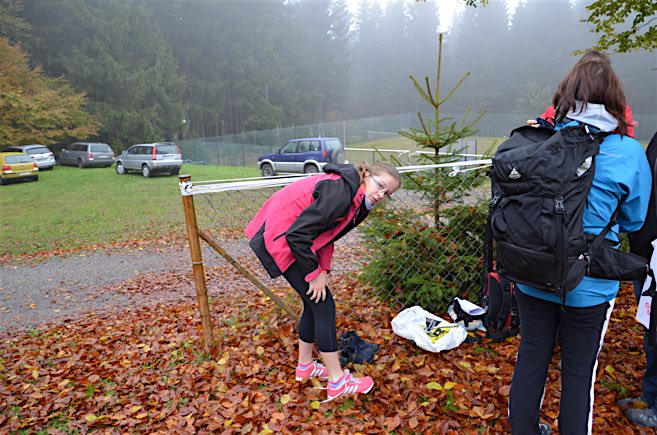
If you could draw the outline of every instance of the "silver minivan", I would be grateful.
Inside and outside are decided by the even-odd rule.
[[[112,165],[114,161],[114,153],[110,146],[104,143],[75,142],[62,151],[59,157],[61,165],[76,165],[80,168],[91,167],[93,166],[108,167]]]
[[[161,143],[137,144],[130,147],[117,157],[116,162],[116,170],[117,174],[124,174],[130,171],[140,171],[144,177],[150,177],[154,174],[167,172],[172,175],[178,175],[183,162],[181,154],[177,144],[170,142],[165,142]]]

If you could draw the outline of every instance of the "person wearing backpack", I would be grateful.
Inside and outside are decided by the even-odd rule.
[[[379,162],[368,165],[362,162],[357,169],[349,164],[327,164],[324,168],[324,174],[301,179],[274,193],[265,203],[245,229],[250,245],[272,279],[282,275],[302,299],[303,309],[298,328],[298,364],[294,373],[297,381],[313,378],[328,380],[328,401],[347,394],[367,394],[375,384],[370,376],[354,377],[340,366],[335,320],[336,316],[335,303],[327,284],[335,242],[361,223],[368,215],[371,208],[389,198],[401,185],[400,175],[395,167],[385,162]],[[313,344],[318,346],[324,365],[313,360]]]
[[[519,312],[521,339],[511,385],[509,403],[509,419],[513,434],[549,433],[548,426],[538,423],[549,366],[558,330],[561,338],[561,398],[559,420],[559,429],[561,434],[586,434],[592,432],[594,380],[597,368],[597,357],[601,348],[619,285],[617,281],[584,276],[575,287],[566,292],[560,287],[561,295],[517,282],[516,298]],[[598,154],[574,166],[577,170],[577,176],[594,168],[591,186],[587,196],[581,224],[585,233],[596,234],[603,232],[613,218],[618,206],[618,215],[606,239],[618,240],[615,233],[635,231],[642,227],[646,213],[651,183],[650,169],[641,144],[626,135],[628,125],[625,118],[626,101],[621,82],[616,75],[607,56],[597,51],[587,51],[559,83],[553,98],[553,104],[556,109],[555,120],[557,130],[580,125],[592,135],[600,133],[606,136],[600,145]],[[514,169],[508,176],[525,183],[522,172]],[[531,274],[544,273],[538,264]],[[555,198],[555,210],[559,213],[559,203]],[[619,134],[606,134],[617,130]]]
[[[644,334],[644,348],[646,359],[646,368],[642,382],[642,396],[637,398],[624,398],[617,402],[623,409],[625,414],[630,421],[640,426],[657,427],[657,349],[650,347],[648,339],[648,330]],[[650,141],[646,151],[647,158],[653,174],[653,189],[649,203],[648,212],[643,226],[639,231],[629,234],[630,252],[640,255],[649,261],[653,253],[652,241],[657,239],[657,207],[655,183],[657,179],[657,132]],[[634,290],[637,301],[640,297],[644,282],[634,281]]]

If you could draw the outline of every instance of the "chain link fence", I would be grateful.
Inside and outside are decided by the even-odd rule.
[[[291,138],[314,137],[338,137],[346,148],[391,148],[386,144],[403,142],[404,138],[396,132],[419,127],[417,113],[404,114],[285,127],[275,129],[212,137],[180,140],[178,143],[184,159],[189,163],[204,163],[214,165],[256,167],[259,156],[273,152]],[[504,138],[515,128],[525,124],[527,119],[534,118],[539,114],[517,113],[486,113],[477,123],[477,136],[488,138]],[[642,115],[634,114],[634,118],[638,125],[635,130],[636,139],[644,142],[650,140],[657,126],[657,115]],[[481,154],[485,152],[492,142],[488,141],[477,144],[468,139],[461,144],[464,153]],[[365,152],[347,150],[347,159],[353,162],[361,160],[371,161],[377,158],[371,151]],[[446,122],[450,120],[459,123],[466,113],[442,113],[441,118]],[[398,150],[406,163],[411,155],[407,150]],[[433,118],[434,114],[423,114],[426,120]],[[410,153],[417,151],[417,147],[413,145]]]
[[[402,186],[391,199],[376,207],[371,214],[362,224],[336,243],[331,275],[351,274],[357,277],[362,287],[358,291],[368,292],[399,307],[417,305],[438,312],[442,302],[457,296],[473,298],[478,292],[483,261],[485,213],[490,196],[490,186],[487,172],[490,160],[475,160],[427,166],[401,167],[403,181]],[[199,229],[211,233],[225,251],[240,264],[246,267],[268,286],[277,288],[288,287],[284,279],[270,280],[249,247],[243,229],[270,195],[299,178],[295,177],[274,177],[212,182],[195,182],[183,189],[183,195],[193,194]],[[412,186],[430,176],[441,188],[439,195],[430,197]]]

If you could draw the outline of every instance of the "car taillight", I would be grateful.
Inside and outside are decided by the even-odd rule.
[[[11,167],[8,165],[3,165],[2,167],[2,171],[4,172],[8,172],[11,171]]]
[[[157,160],[157,153],[156,148],[154,145],[152,148],[152,160]]]
[[[49,157],[53,157],[55,155],[53,153],[49,153],[48,155]]]
[[[36,162],[33,162],[33,167],[35,168],[39,167],[38,166]]]
[[[325,159],[327,156],[327,151],[325,150],[322,152],[322,155]]]
[[[89,153],[87,156],[88,159],[93,159],[93,154]]]

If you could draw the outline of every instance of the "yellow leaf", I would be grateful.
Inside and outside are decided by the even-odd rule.
[[[140,410],[141,408],[141,406],[139,405],[135,405],[131,407],[130,412],[133,413]]]
[[[143,412],[138,414],[134,417],[137,419],[141,419],[144,418],[148,416],[148,413],[147,412]]]
[[[613,375],[616,371],[611,365],[607,365],[605,368],[605,372],[606,372],[611,375]]]
[[[266,352],[265,351],[264,347],[260,346],[258,346],[256,350],[256,353],[261,356],[262,355]]]
[[[31,374],[34,379],[37,379],[39,376],[38,370],[33,370]]]
[[[85,415],[85,420],[89,422],[94,422],[99,419],[97,417],[93,414],[89,414]]]
[[[451,390],[456,384],[455,382],[449,381],[444,384],[444,389],[447,390]]]
[[[471,368],[472,366],[469,362],[465,361],[461,361],[460,360],[459,365],[465,368]]]
[[[280,403],[284,405],[290,402],[291,400],[291,398],[289,394],[283,394],[285,395],[281,396]]]
[[[229,419],[224,421],[224,426],[228,427],[231,426],[232,422],[233,422],[232,419]]]
[[[64,388],[70,381],[71,380],[65,379],[59,383],[58,386],[60,388]]]
[[[427,388],[428,388],[431,390],[442,390],[443,388],[440,384],[434,381],[433,381],[426,384]]]
[[[218,364],[221,365],[225,365],[227,361],[227,359],[223,357],[220,360],[219,358]]]
[[[318,410],[319,409],[321,404],[320,403],[319,401],[315,400],[316,401],[312,401],[310,405],[312,409]]]

